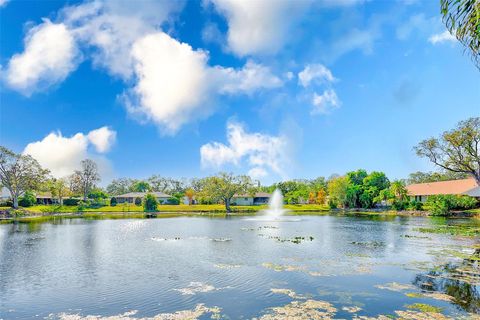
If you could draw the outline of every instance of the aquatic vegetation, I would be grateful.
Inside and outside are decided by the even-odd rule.
[[[387,245],[383,242],[376,241],[366,242],[360,242],[354,241],[350,244],[366,247],[370,247],[375,248],[380,247],[384,247]]]
[[[309,241],[313,241],[315,237],[311,236],[306,236],[308,237],[301,236],[297,236],[290,238],[284,238],[277,236],[272,236],[263,234],[259,234],[259,236],[268,239],[272,239],[278,242],[289,242],[297,244],[299,244],[302,242]]]
[[[444,310],[443,309],[443,308],[433,306],[428,304],[419,303],[415,303],[413,304],[404,306],[407,307],[405,308],[412,309],[424,312],[434,312],[438,313]]]
[[[275,264],[271,263],[263,263],[262,266],[264,267],[278,272],[283,271],[302,271],[306,269],[306,267],[304,266],[284,265]]]
[[[363,309],[357,306],[353,306],[349,307],[344,306],[343,308],[342,306],[342,310],[343,310],[350,313],[354,313],[358,312],[362,310]]]
[[[58,315],[50,315],[47,319],[74,320],[195,320],[205,315],[210,314],[212,319],[218,319],[220,315],[221,309],[217,307],[207,307],[203,304],[197,304],[194,309],[190,310],[185,310],[177,311],[173,313],[163,313],[150,317],[133,317],[139,312],[136,310],[129,311],[122,314],[111,316],[98,316],[94,315],[82,316],[78,314],[72,314],[62,313]]]
[[[238,268],[242,267],[242,265],[236,264],[214,264],[215,267],[221,269],[231,269]]]
[[[453,319],[440,313],[436,312],[431,312],[433,311],[428,312],[418,311],[409,310],[405,311],[395,311],[396,314],[403,320],[448,320]]]
[[[306,299],[306,297],[302,295],[297,294],[296,292],[290,289],[273,288],[269,290],[275,294],[283,294],[288,296],[294,299]]]
[[[392,283],[387,283],[383,285],[375,285],[376,288],[399,292],[406,290],[411,290],[416,288],[415,286],[408,284],[402,284],[395,282],[390,282]]]
[[[217,288],[211,285],[200,282],[190,282],[190,283],[187,287],[179,289],[172,289],[179,292],[183,295],[194,295],[198,293],[205,293],[209,292],[222,290],[231,288],[232,287],[227,287]]]
[[[309,300],[302,302],[298,301],[294,301],[284,306],[271,308],[271,312],[260,317],[259,320],[332,320],[337,310],[333,305],[325,301],[313,300]]]
[[[405,296],[413,298],[429,298],[443,301],[450,302],[454,301],[454,297],[451,296],[443,293],[437,292],[423,292],[419,293],[413,292],[409,292],[411,293],[405,293]]]
[[[456,236],[476,237],[480,236],[480,227],[471,225],[437,225],[433,227],[422,227],[413,230],[425,233],[429,233],[448,234]]]

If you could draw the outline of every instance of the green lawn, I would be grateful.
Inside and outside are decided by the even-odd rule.
[[[51,213],[125,213],[131,213],[142,212],[144,211],[142,206],[127,204],[129,205],[106,206],[95,208],[86,208],[80,211],[78,206],[41,205],[37,205],[23,209],[34,214]],[[158,212],[191,213],[226,213],[225,206],[221,204],[205,205],[187,205],[182,204],[178,205],[158,205]],[[286,209],[296,212],[308,212],[329,211],[328,207],[323,205],[305,204],[303,205],[285,205],[285,209]],[[267,208],[266,204],[259,206],[231,206],[233,212],[246,213],[253,213]]]

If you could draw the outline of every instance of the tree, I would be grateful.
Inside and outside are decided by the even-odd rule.
[[[444,132],[439,138],[430,138],[419,143],[415,148],[417,155],[427,158],[436,165],[446,170],[458,173],[464,173],[472,176],[480,185],[480,151],[479,147],[480,141],[480,116],[459,122],[456,128],[452,130]]]
[[[418,171],[410,174],[408,179],[408,183],[410,184],[423,183],[443,181],[464,179],[468,178],[468,174],[464,173],[459,173],[444,170],[440,172],[424,172]]]
[[[23,196],[19,199],[19,205],[22,207],[28,207],[33,206],[36,202],[36,197],[34,193],[30,191],[26,191]]]
[[[462,44],[470,50],[472,58],[478,69],[480,69],[480,1],[476,0],[441,0],[441,12],[443,16],[443,20],[450,33],[454,35]]]
[[[17,154],[4,147],[0,146],[0,185],[6,187],[10,192],[13,202],[13,207],[18,209],[18,203],[19,197],[29,190],[35,190],[43,183],[48,173],[48,170],[42,168],[38,162],[34,158],[29,155],[23,155]]]
[[[153,194],[147,193],[149,194],[146,194],[143,201],[144,211],[155,211],[157,210],[158,202],[156,198]]]
[[[152,189],[148,182],[144,181],[136,181],[131,187],[131,191],[136,192],[147,192],[152,191]]]
[[[71,193],[67,179],[63,178],[58,179],[56,178],[50,178],[47,183],[47,187],[50,192],[52,196],[57,198],[60,205],[63,205],[63,200],[64,198],[69,196]]]
[[[391,182],[390,188],[391,194],[397,199],[401,201],[403,201],[407,199],[408,194],[407,190],[403,181],[398,180]]]
[[[315,202],[315,194],[314,192],[310,192],[309,194],[308,201],[309,204],[314,204]]]
[[[90,191],[88,195],[88,198],[98,200],[104,199],[108,198],[108,194],[102,189],[97,187],[93,187]]]
[[[75,171],[73,179],[79,185],[73,188],[76,189],[77,187],[83,196],[83,200],[86,201],[90,190],[94,187],[96,183],[100,181],[100,176],[98,172],[98,168],[96,163],[93,160],[87,159],[81,161],[81,165],[82,169]]]
[[[347,192],[349,185],[349,179],[346,175],[341,177],[337,177],[330,179],[327,186],[330,199],[333,203],[336,203],[344,207],[346,203],[347,199]]]
[[[115,179],[111,181],[111,182],[106,188],[107,193],[113,195],[119,195],[127,193],[131,191],[131,187],[133,184],[133,180],[128,178],[118,178],[120,179]]]
[[[326,199],[326,192],[324,188],[322,188],[317,192],[316,203],[317,204],[324,204]]]
[[[249,176],[243,175],[236,176],[231,173],[223,173],[225,172],[217,174],[219,175],[209,177],[205,179],[202,194],[211,199],[215,201],[222,201],[224,202],[227,213],[230,213],[231,211],[230,205],[232,197],[236,194],[245,194],[249,192],[254,187],[251,179]]]
[[[195,193],[193,189],[191,188],[190,188],[185,191],[185,196],[186,196],[188,200],[188,204],[191,205],[193,202],[193,198]]]

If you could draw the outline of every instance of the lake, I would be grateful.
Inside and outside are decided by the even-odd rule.
[[[98,220],[67,219],[44,223],[0,225],[0,319],[155,319],[388,319],[393,316],[408,319],[475,319],[480,311],[480,269],[479,264],[480,238],[440,232],[448,225],[459,226],[463,231],[480,227],[478,220],[460,219],[453,220],[418,217],[371,217],[328,215],[312,216],[287,216],[278,222],[251,217],[210,218],[206,217],[185,217],[153,219]]]

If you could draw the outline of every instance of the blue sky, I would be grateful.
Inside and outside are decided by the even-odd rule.
[[[30,153],[59,177],[74,170],[83,158],[93,158],[99,163],[105,183],[114,177],[147,177],[153,174],[176,177],[200,177],[223,170],[250,174],[266,183],[288,178],[314,178],[361,168],[384,171],[390,178],[403,178],[413,171],[434,169],[424,160],[418,159],[411,148],[419,141],[454,127],[457,122],[480,114],[480,75],[461,45],[446,32],[441,20],[438,1],[267,1],[263,2],[223,0],[187,1],[30,1],[2,0],[0,9],[1,39],[0,144],[19,152]]]

